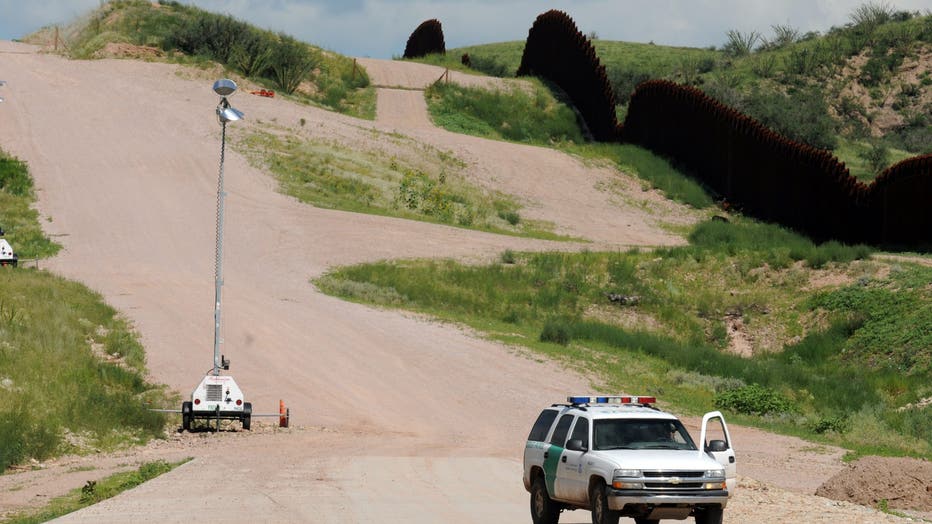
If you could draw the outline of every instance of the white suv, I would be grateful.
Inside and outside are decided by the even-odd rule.
[[[717,411],[706,414],[703,418],[698,448],[678,417],[653,407],[655,397],[624,396],[610,397],[568,397],[566,404],[556,404],[543,410],[529,434],[524,454],[524,486],[530,493],[530,507],[533,524],[556,524],[563,510],[591,509],[593,524],[616,524],[621,516],[633,517],[637,524],[657,523],[661,519],[685,519],[693,515],[697,524],[720,524],[729,498],[736,486],[736,467],[734,450],[723,416]]]

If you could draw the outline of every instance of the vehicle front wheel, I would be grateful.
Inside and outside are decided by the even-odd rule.
[[[695,520],[696,524],[722,524],[723,520],[723,508],[718,507],[704,509],[696,513]]]
[[[609,509],[606,491],[606,486],[596,483],[590,489],[590,496],[592,524],[618,524],[620,515],[616,512]]]
[[[538,476],[534,481],[532,485],[530,497],[530,508],[533,524],[557,524],[559,519],[560,507],[549,497],[543,476]]]
[[[251,416],[252,408],[251,403],[247,402],[244,405],[244,409],[243,413],[242,424],[243,430],[251,430]]]

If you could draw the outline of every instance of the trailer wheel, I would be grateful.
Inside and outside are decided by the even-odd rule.
[[[242,426],[244,430],[251,430],[251,415],[252,407],[250,402],[244,403],[244,407],[242,421]]]
[[[192,404],[189,400],[182,403],[182,431],[190,431],[192,419]]]

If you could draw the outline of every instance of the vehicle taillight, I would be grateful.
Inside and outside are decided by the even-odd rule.
[[[242,404],[242,400],[241,399],[237,399],[236,401],[236,405],[238,406]]]
[[[194,400],[194,404],[197,405],[201,404],[200,403],[200,399],[196,398]]]

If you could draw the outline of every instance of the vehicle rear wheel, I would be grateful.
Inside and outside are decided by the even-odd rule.
[[[706,508],[696,513],[695,520],[696,524],[722,524],[723,520],[723,509],[719,507],[713,507],[711,508]]]
[[[596,483],[590,489],[590,496],[592,524],[618,524],[620,515],[616,512],[609,509],[606,491],[606,487],[602,484]]]
[[[560,507],[549,497],[543,476],[538,476],[534,481],[532,485],[530,499],[530,508],[533,524],[557,524],[559,519]]]
[[[244,405],[244,409],[243,413],[242,424],[243,430],[251,430],[251,416],[252,408],[251,403],[247,402]]]
[[[182,403],[182,431],[190,431],[192,419],[192,403],[188,401]]]

